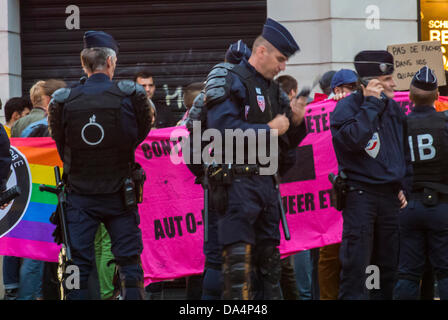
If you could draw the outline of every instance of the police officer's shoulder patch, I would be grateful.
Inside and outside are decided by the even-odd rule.
[[[117,83],[118,88],[126,95],[132,95],[136,91],[138,87],[136,83],[134,81],[128,80],[122,80]]]
[[[55,102],[59,103],[63,103],[67,101],[68,97],[70,96],[71,90],[70,88],[60,88],[54,92],[52,96]]]

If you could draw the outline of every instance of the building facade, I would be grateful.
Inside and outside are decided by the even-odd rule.
[[[212,65],[221,61],[229,44],[243,38],[250,46],[254,37],[260,32],[266,16],[276,19],[290,29],[302,50],[290,59],[284,74],[290,74],[298,80],[300,86],[312,86],[324,72],[341,68],[353,68],[353,58],[357,52],[367,49],[386,49],[387,45],[427,40],[428,30],[420,26],[427,21],[419,14],[421,2],[424,10],[436,6],[448,7],[448,0],[278,0],[215,1],[197,0],[157,0],[125,3],[127,15],[122,15],[123,1],[110,1],[62,0],[57,2],[48,0],[1,0],[0,6],[0,98],[4,102],[11,97],[26,94],[34,81],[49,78],[62,78],[72,86],[83,73],[79,65],[79,52],[82,47],[82,33],[89,29],[109,31],[121,42],[121,49],[116,75],[117,79],[131,78],[138,69],[147,68],[153,71],[158,87],[156,94],[157,101],[171,108],[176,117],[182,113],[181,96],[183,86],[191,82],[203,80]],[[432,33],[448,43],[448,21],[446,21],[447,32]],[[78,7],[79,21],[76,29],[76,12],[72,6]],[[313,91],[320,91],[317,84]],[[444,26],[442,21],[437,26]]]

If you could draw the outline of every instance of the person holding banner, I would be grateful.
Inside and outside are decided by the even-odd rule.
[[[339,257],[340,243],[337,243],[319,248],[318,273],[318,277],[321,300],[337,300],[338,296],[340,277],[341,265]],[[353,70],[345,69],[341,69],[335,73],[331,81],[332,99],[338,101],[349,95],[358,88],[358,75]]]
[[[294,150],[306,134],[306,127],[303,121],[304,105],[297,106],[291,111],[288,98],[273,80],[276,75],[285,68],[287,59],[300,49],[293,37],[285,27],[268,17],[263,29],[262,35],[255,40],[250,58],[242,60],[238,65],[220,64],[214,67],[207,77],[206,89],[207,117],[207,128],[217,129],[225,139],[225,129],[254,132],[258,140],[262,132],[267,135],[274,134],[279,135],[280,153],[287,158],[280,159],[280,171],[284,170],[287,163],[294,164],[295,154]],[[249,164],[247,160],[249,144],[243,144],[242,149],[234,145],[232,137],[224,142],[232,145],[247,161],[243,164],[237,164],[235,160],[226,159],[226,164],[212,172],[210,181],[217,174],[223,170],[233,176],[232,180],[223,179],[227,196],[227,207],[219,222],[219,240],[223,246],[223,263],[224,299],[281,299],[279,284],[281,267],[278,246],[280,242],[279,224],[281,209],[278,197],[277,185],[272,174],[262,175],[263,167],[258,164]],[[223,154],[221,150],[214,148],[215,154]],[[252,283],[252,266],[255,273]],[[291,113],[290,119],[284,113]]]
[[[73,264],[79,268],[80,278],[80,288],[68,290],[67,299],[88,299],[87,281],[94,261],[94,238],[100,222],[104,223],[111,238],[114,261],[118,266],[121,281],[122,295],[123,299],[144,299],[143,274],[140,258],[143,249],[137,202],[141,201],[140,187],[144,181],[144,175],[135,163],[134,157],[135,149],[147,136],[151,126],[152,110],[143,87],[131,81],[112,82],[117,60],[118,44],[111,35],[101,31],[87,31],[84,35],[84,48],[81,53],[82,66],[88,77],[85,83],[73,88],[60,89],[53,94],[49,109],[49,125],[51,136],[55,140],[59,154],[64,164],[64,178],[67,193],[66,202],[67,226],[71,245]]]
[[[346,192],[345,207],[342,212],[343,220],[343,231],[340,251],[341,269],[339,292],[339,299],[392,299],[394,283],[398,261],[398,211],[407,205],[405,192],[408,188],[407,180],[412,172],[409,153],[404,137],[405,115],[397,103],[393,100],[395,83],[392,77],[394,69],[393,55],[383,50],[376,51],[362,51],[356,55],[354,65],[363,85],[362,89],[339,101],[330,117],[332,139],[339,169],[339,176],[345,178]],[[366,282],[368,275],[374,272],[379,281],[372,283]]]
[[[448,111],[436,112],[434,105],[439,96],[437,79],[434,72],[425,65],[414,75],[410,87],[410,99],[415,105],[415,109],[407,116],[407,133],[414,173],[409,203],[408,207],[399,214],[400,231],[400,248],[398,278],[394,292],[394,299],[414,300],[419,299],[419,287],[428,257],[437,278],[440,299],[444,300],[448,299],[448,185],[448,152]]]

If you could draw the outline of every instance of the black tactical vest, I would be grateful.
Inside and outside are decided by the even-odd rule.
[[[89,95],[81,92],[82,87],[72,89],[70,95],[64,105],[63,121],[65,130],[64,165],[64,174],[67,178],[67,185],[71,191],[82,194],[101,194],[118,192],[122,187],[124,178],[130,175],[130,167],[134,159],[134,146],[126,145],[122,138],[126,129],[122,127],[120,119],[121,101],[126,95],[115,84],[109,89],[100,94]]]
[[[280,113],[279,98],[280,91],[278,84],[271,80],[269,86],[255,81],[255,77],[252,72],[242,65],[236,65],[230,71],[237,74],[245,86],[248,96],[249,104],[244,106],[245,110],[242,113],[243,120],[252,123],[259,123],[266,124],[274,118],[276,114]]]
[[[419,184],[426,182],[434,182],[448,185],[448,139],[446,138],[445,129],[448,119],[448,115],[441,112],[436,112],[424,118],[416,118],[408,117],[407,122],[408,142],[409,144],[414,173],[413,180],[414,189],[420,189],[414,187]]]
[[[205,97],[207,109],[211,109],[217,104],[224,102],[227,99],[231,99],[235,105],[240,107],[240,115],[242,120],[249,123],[258,124],[266,124],[274,118],[277,114],[284,113],[289,117],[291,115],[291,111],[288,100],[286,104],[281,104],[281,91],[278,85],[275,81],[257,81],[256,75],[247,67],[243,65],[235,65],[227,63],[222,63],[215,66],[208,75],[205,90]],[[232,82],[229,73],[235,74],[243,84],[246,90],[247,95],[244,101],[235,96],[230,94]],[[289,141],[286,135],[281,135],[278,141],[280,150],[287,149]],[[258,153],[252,150],[250,156],[246,148],[244,156],[244,163],[252,159],[257,158]],[[238,160],[234,159],[234,163],[238,163]],[[287,101],[287,96],[283,93]],[[238,154],[234,150],[234,155]]]

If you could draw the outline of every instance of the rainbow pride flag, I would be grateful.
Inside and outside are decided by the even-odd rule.
[[[55,226],[49,222],[49,218],[56,208],[57,203],[57,199],[56,195],[39,191],[39,185],[44,184],[52,186],[56,184],[54,176],[54,166],[58,166],[62,168],[62,162],[59,157],[54,141],[49,138],[11,138],[11,146],[16,148],[24,157],[29,167],[32,182],[30,188],[22,188],[22,192],[28,193],[26,210],[22,218],[13,228],[0,239],[0,255],[16,256],[46,261],[57,262],[60,248],[54,241],[52,235]],[[19,157],[13,160],[13,169],[15,166],[15,162],[22,164],[24,160]],[[16,177],[19,187],[21,179],[27,179],[27,177],[19,176],[16,171]],[[8,223],[8,213],[7,211],[1,222]],[[13,210],[8,208],[3,211]],[[14,209],[14,201],[12,206]]]

